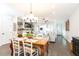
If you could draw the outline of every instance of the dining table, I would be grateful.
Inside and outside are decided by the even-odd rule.
[[[48,52],[48,39],[44,38],[33,38],[35,39],[30,39],[27,41],[31,40],[33,45],[39,48],[40,52],[40,56],[44,56],[46,52],[47,54]],[[10,47],[11,51],[11,55],[13,55],[13,50],[12,39],[11,42]],[[22,43],[22,40],[25,38],[23,38],[19,40],[21,46]]]

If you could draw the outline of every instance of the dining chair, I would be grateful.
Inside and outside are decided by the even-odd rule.
[[[31,39],[27,39],[29,38],[25,39],[24,38],[23,43],[24,55],[25,56],[38,56],[38,49],[37,48],[33,46],[33,41],[32,43]]]
[[[15,38],[12,39],[12,40],[13,52],[13,56],[19,56],[20,54],[20,49],[19,40],[18,40]]]

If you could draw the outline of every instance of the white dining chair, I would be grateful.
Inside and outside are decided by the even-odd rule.
[[[24,56],[38,56],[38,49],[37,48],[33,46],[33,43],[31,39],[24,39],[23,42]]]
[[[19,40],[18,40],[15,38],[13,38],[12,41],[13,52],[13,56],[19,56],[20,54],[20,47]]]

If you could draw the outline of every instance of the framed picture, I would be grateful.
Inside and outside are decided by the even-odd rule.
[[[66,27],[66,31],[69,31],[69,19],[68,19],[65,24]]]

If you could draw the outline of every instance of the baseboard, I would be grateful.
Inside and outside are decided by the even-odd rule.
[[[11,43],[7,43],[0,46],[1,47],[2,46],[9,45]]]

